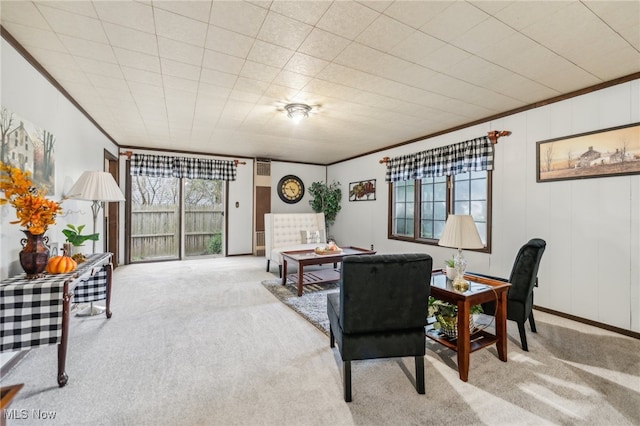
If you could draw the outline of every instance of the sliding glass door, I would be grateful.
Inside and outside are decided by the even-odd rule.
[[[132,176],[131,180],[130,249],[130,259],[131,263],[158,260],[174,260],[190,256],[223,255],[224,205],[224,182],[211,180],[148,177],[144,176]]]

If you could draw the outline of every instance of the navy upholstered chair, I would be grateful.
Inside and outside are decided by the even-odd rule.
[[[533,294],[534,286],[537,286],[537,275],[541,259],[546,247],[546,242],[538,238],[533,238],[521,247],[515,259],[509,279],[490,276],[487,277],[510,282],[511,286],[507,295],[507,319],[517,322],[519,331],[522,349],[528,352],[528,348],[525,329],[525,322],[529,319],[529,324],[532,332],[537,332],[532,309],[533,307]],[[484,313],[492,316],[495,312],[495,305],[492,303],[482,304]]]
[[[347,256],[343,259],[340,283],[340,292],[328,295],[327,311],[330,323],[330,344],[332,348],[337,344],[343,363],[344,397],[347,402],[352,401],[351,380],[351,361],[380,358],[403,357],[411,356],[415,358],[415,371],[416,388],[419,394],[425,394],[424,373],[425,331],[432,264],[432,259],[428,254],[414,254],[370,255]]]

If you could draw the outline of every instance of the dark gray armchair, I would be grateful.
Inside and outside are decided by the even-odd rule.
[[[351,382],[351,361],[380,358],[415,356],[415,378],[417,391],[421,394],[425,394],[424,371],[425,339],[425,330],[432,265],[432,258],[425,254],[394,254],[392,255],[362,255],[345,257],[342,264],[340,286],[340,292],[328,295],[327,311],[330,324],[330,345],[332,349],[337,343],[343,362],[344,397],[346,402],[352,401]]]
[[[532,333],[537,332],[532,309],[533,307],[533,294],[534,286],[537,286],[537,275],[541,259],[546,247],[546,242],[540,238],[535,238],[528,241],[525,245],[521,247],[515,259],[509,279],[484,275],[483,276],[510,282],[511,286],[507,295],[507,319],[517,322],[518,326],[522,348],[524,351],[528,351],[525,328],[525,323],[528,318]],[[488,303],[482,305],[484,313],[490,315],[494,315],[495,311],[495,303]]]

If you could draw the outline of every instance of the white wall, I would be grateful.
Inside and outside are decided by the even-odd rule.
[[[348,191],[348,182],[377,178],[376,202],[349,202],[345,196],[333,230],[340,242],[368,247],[372,243],[380,253],[417,251],[432,254],[436,268],[451,254],[451,249],[396,241],[387,239],[388,185],[384,182],[385,167],[378,162],[383,157],[415,152],[484,135],[491,130],[509,130],[513,132],[510,137],[501,138],[496,146],[493,191],[493,249],[491,254],[466,253],[472,270],[508,277],[516,253],[520,246],[530,238],[539,237],[546,240],[547,246],[539,271],[540,287],[534,292],[537,305],[629,330],[640,332],[640,175],[536,183],[536,142],[549,139],[640,122],[640,80],[623,84],[423,141],[330,166],[327,178],[340,181]]]
[[[47,195],[52,199],[59,200],[85,170],[104,170],[103,161],[105,149],[117,156],[117,147],[105,136],[16,51],[2,39],[1,46],[0,104],[24,119],[43,129],[50,131],[56,138],[54,151],[56,191]],[[19,243],[22,236],[19,226],[7,223],[15,218],[15,211],[10,205],[0,206],[0,222],[2,229],[0,240],[0,280],[22,272],[18,260],[18,254],[21,248]],[[93,221],[90,207],[91,203],[86,201],[65,200],[62,205],[65,214],[58,217],[54,226],[50,227],[46,234],[52,242],[64,242],[64,236],[60,231],[68,224],[87,224],[87,229],[91,229]],[[98,220],[97,231],[102,235],[102,221]]]

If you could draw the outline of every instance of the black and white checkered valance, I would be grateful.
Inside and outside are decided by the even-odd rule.
[[[236,177],[237,167],[234,161],[185,157],[165,156],[142,154],[132,154],[130,172],[131,176],[168,177],[231,181],[235,181]]]
[[[447,175],[448,176],[472,171],[493,170],[493,145],[487,136],[416,153],[404,155],[392,158],[387,161],[386,182],[395,182]]]

